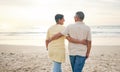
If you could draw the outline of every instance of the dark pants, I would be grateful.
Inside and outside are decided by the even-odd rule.
[[[70,55],[70,61],[72,69],[73,72],[82,72],[82,70],[84,66],[86,58],[86,57],[76,55],[74,56]]]

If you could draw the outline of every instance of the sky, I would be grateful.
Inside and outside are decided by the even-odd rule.
[[[48,27],[54,24],[55,24],[54,16],[58,13],[61,14],[63,14],[65,18],[65,22],[64,25],[66,26],[71,23],[74,23],[74,18],[75,12],[79,11],[83,11],[85,14],[85,18],[84,22],[88,25],[90,26],[95,25],[120,25],[120,0],[0,0],[0,31],[15,31],[22,28],[29,28],[35,26]]]

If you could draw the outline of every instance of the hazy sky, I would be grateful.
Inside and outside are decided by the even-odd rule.
[[[74,22],[74,20],[73,18],[76,11],[83,11],[85,14],[85,18],[84,22],[88,25],[117,25],[119,24],[120,26],[120,0],[0,0],[0,30],[15,30],[19,28],[23,28],[33,26],[37,26],[35,25],[42,26],[49,26],[55,24],[54,18],[55,14],[59,13],[64,14],[65,18],[65,25],[67,25]]]

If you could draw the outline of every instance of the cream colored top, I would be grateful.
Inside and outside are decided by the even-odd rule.
[[[50,59],[57,62],[65,62],[65,46],[64,41],[65,37],[63,36],[58,39],[54,40],[48,44],[48,54]],[[54,35],[64,30],[65,28],[65,27],[59,24],[58,24],[51,26],[48,30],[47,35],[47,39],[48,39]]]
[[[68,25],[65,30],[61,32],[63,35],[69,35],[73,38],[80,40],[81,40],[85,39],[91,41],[91,32],[89,27],[82,22],[77,22],[74,24]],[[71,55],[75,55],[86,56],[87,48],[87,46],[82,44],[77,44],[69,42],[68,48],[70,56]]]

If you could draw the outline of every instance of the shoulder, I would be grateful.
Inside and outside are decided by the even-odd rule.
[[[56,26],[54,25],[53,25],[49,27],[48,30],[48,31],[54,28]]]
[[[65,28],[66,27],[62,25],[57,28],[57,29],[64,30]]]
[[[91,27],[85,24],[86,29],[91,30],[90,28]]]
[[[65,28],[69,28],[74,26],[76,24],[70,24]]]
[[[59,27],[64,28],[66,27],[62,25],[58,25],[60,26]]]

